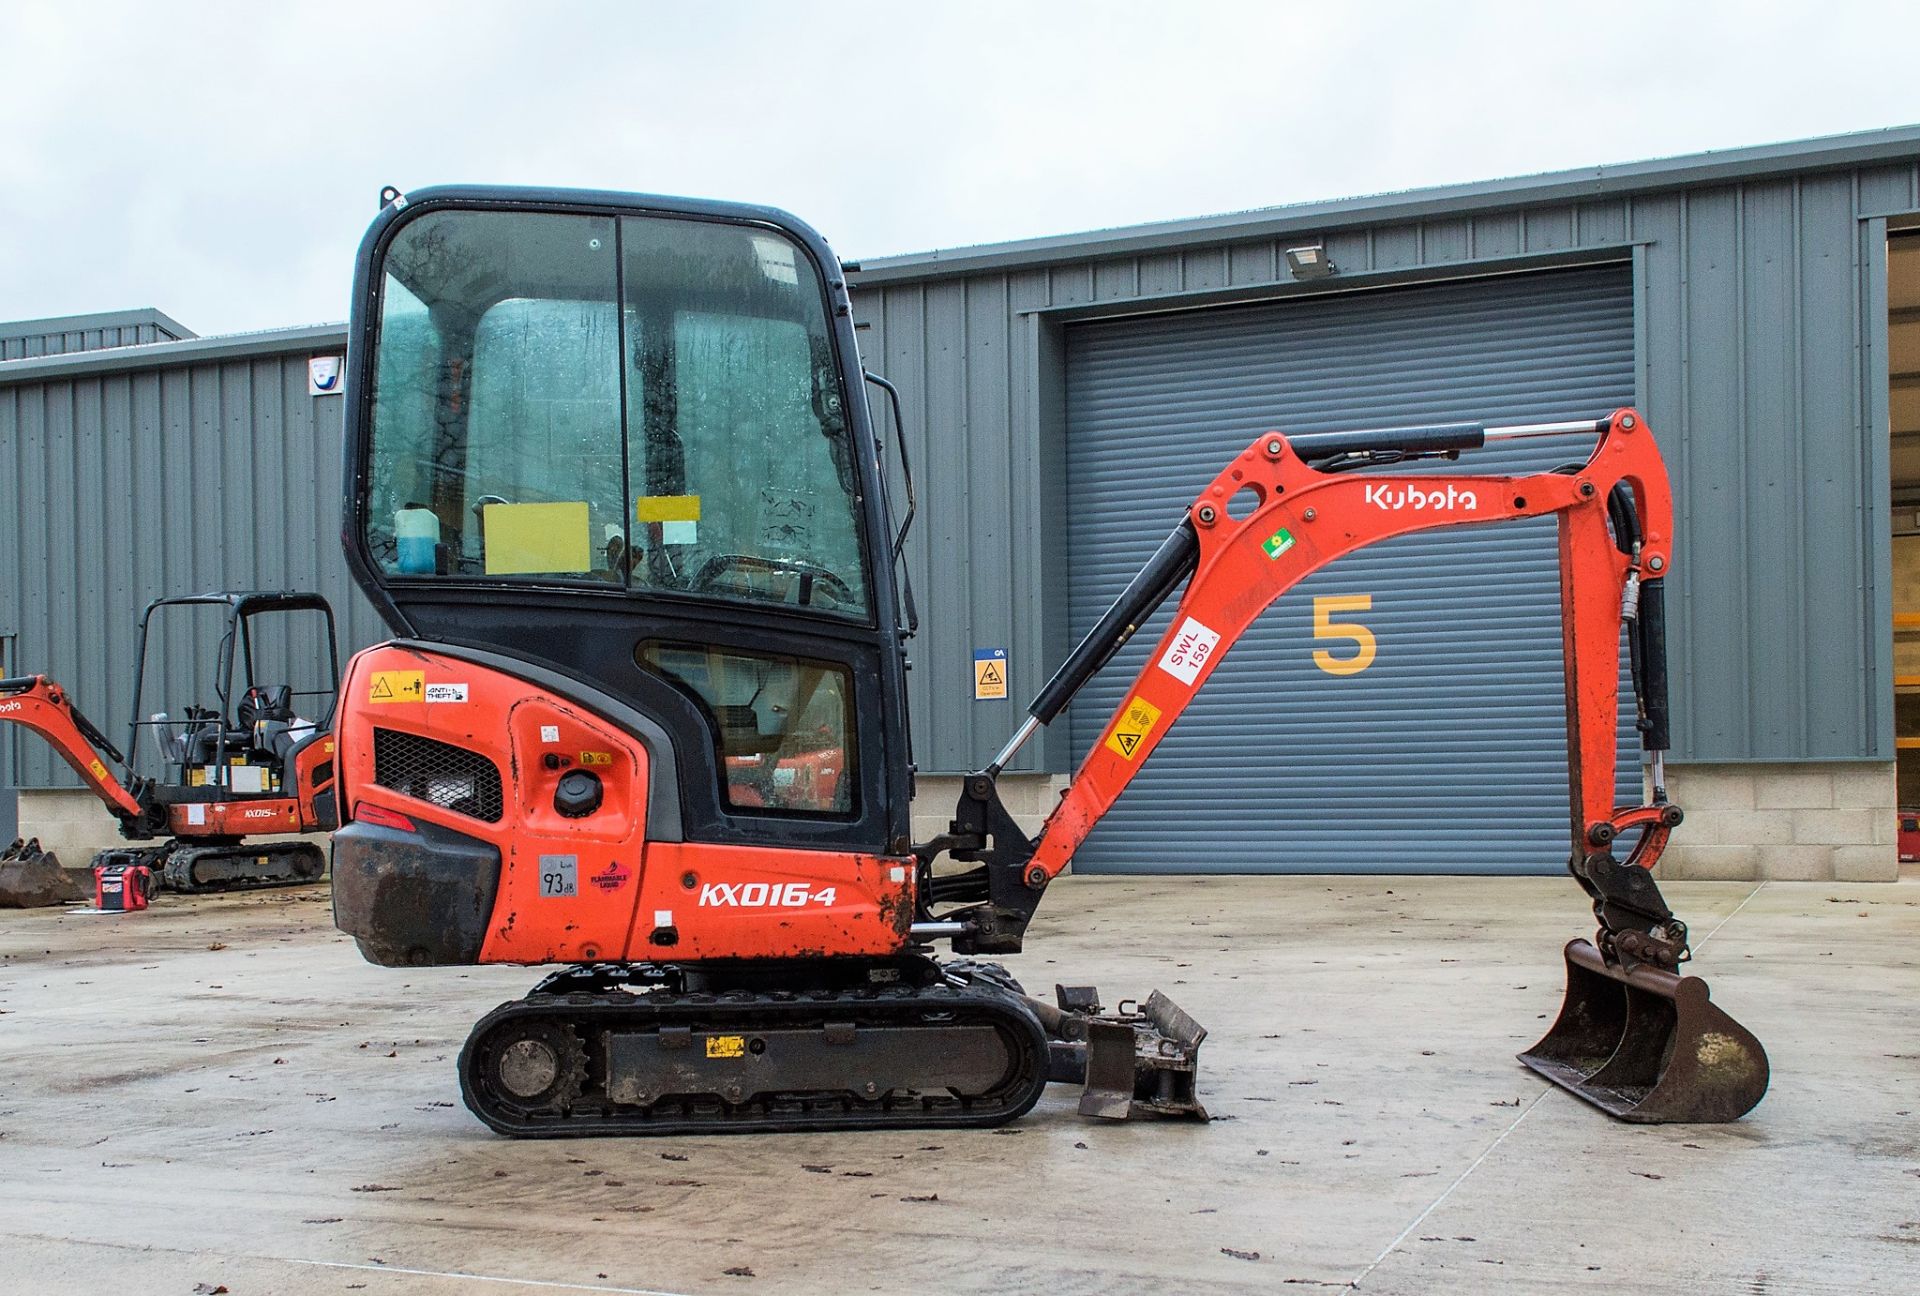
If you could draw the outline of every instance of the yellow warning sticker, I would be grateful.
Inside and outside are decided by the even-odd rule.
[[[697,522],[701,520],[701,497],[697,495],[677,495],[673,496],[641,496],[636,501],[636,521],[643,523]]]
[[[705,1042],[705,1054],[707,1058],[731,1059],[743,1057],[745,1053],[745,1042],[744,1037],[736,1035],[709,1036]]]
[[[600,751],[582,750],[580,754],[580,763],[584,766],[610,766],[613,762],[612,752]]]
[[[1106,742],[1107,747],[1129,761],[1133,760],[1161,717],[1162,711],[1144,698],[1136,695],[1121,714]]]
[[[95,777],[103,781],[109,780],[109,774],[104,765],[99,760],[95,759],[89,762],[89,768]]]
[[[375,671],[372,675],[369,697],[370,703],[422,702],[425,694],[424,672],[419,670],[409,671]]]
[[[974,698],[978,700],[1007,698],[1008,694],[1007,673],[1007,657],[1004,649],[985,649],[975,651],[974,666]]]

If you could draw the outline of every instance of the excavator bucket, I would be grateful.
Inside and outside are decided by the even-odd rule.
[[[1706,981],[1644,965],[1611,965],[1591,942],[1577,938],[1565,947],[1568,981],[1562,1011],[1546,1035],[1518,1058],[1553,1083],[1622,1120],[1637,1123],[1714,1123],[1735,1121],[1758,1104],[1769,1083],[1769,1061],[1756,1037],[1711,1002]]]
[[[0,853],[0,908],[24,908],[47,907],[82,899],[85,892],[62,867],[56,854],[42,849],[38,838],[23,840],[17,839]]]

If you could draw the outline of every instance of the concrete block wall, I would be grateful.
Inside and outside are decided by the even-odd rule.
[[[1663,879],[1836,881],[1840,882],[1898,881],[1895,765],[1891,762],[1687,765],[1668,767],[1669,797],[1687,811],[1656,873]]]
[[[130,845],[119,833],[117,824],[91,792],[75,789],[37,790],[23,789],[18,792],[18,824],[21,837],[38,837],[44,849],[57,853],[64,867],[77,870],[87,867],[92,856],[100,850]]]
[[[1030,834],[1037,832],[1069,781],[1064,775],[1006,773],[999,778],[1001,800],[1017,822]],[[963,786],[959,776],[922,776],[917,779],[916,797],[912,805],[912,831],[915,842],[924,842],[947,830]]]

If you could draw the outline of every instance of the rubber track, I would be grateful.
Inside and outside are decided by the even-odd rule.
[[[245,844],[209,847],[180,846],[164,853],[165,861],[159,874],[168,889],[181,894],[204,894],[313,884],[324,875],[326,855],[310,843],[273,842],[250,846]],[[263,855],[268,857],[267,871],[236,879],[205,884],[193,881],[193,867],[201,861],[226,857],[253,860]],[[305,865],[309,860],[314,865],[309,872]]]
[[[533,995],[501,1005],[476,1024],[458,1059],[462,1093],[470,1110],[498,1133],[519,1137],[662,1135],[939,1127],[991,1127],[1016,1119],[1032,1108],[1048,1081],[1048,1042],[1042,1026],[1018,999],[994,987],[938,985],[792,993],[688,993],[654,990],[642,995],[621,992]],[[919,1093],[909,1098],[864,1100],[843,1092],[753,1100],[736,1105],[714,1098],[685,1102],[666,1100],[644,1109],[615,1105],[605,1100],[605,1060],[600,1054],[601,1031],[644,1031],[666,1025],[735,1033],[836,1021],[853,1023],[857,1029],[902,1025],[931,1009],[947,1017],[939,1025],[985,1022],[999,1026],[1016,1065],[989,1093],[960,1098]],[[474,1074],[479,1045],[496,1026],[529,1017],[556,1019],[570,1026],[588,1051],[584,1092],[561,1110],[528,1111],[495,1091]]]

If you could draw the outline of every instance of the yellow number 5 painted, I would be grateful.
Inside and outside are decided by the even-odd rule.
[[[1377,656],[1377,643],[1374,633],[1367,627],[1356,622],[1332,621],[1333,614],[1370,611],[1371,595],[1316,596],[1313,606],[1313,633],[1316,640],[1330,639],[1352,641],[1356,650],[1351,656],[1337,657],[1327,649],[1316,649],[1313,654],[1315,664],[1326,673],[1338,676],[1354,675],[1367,669]]]

